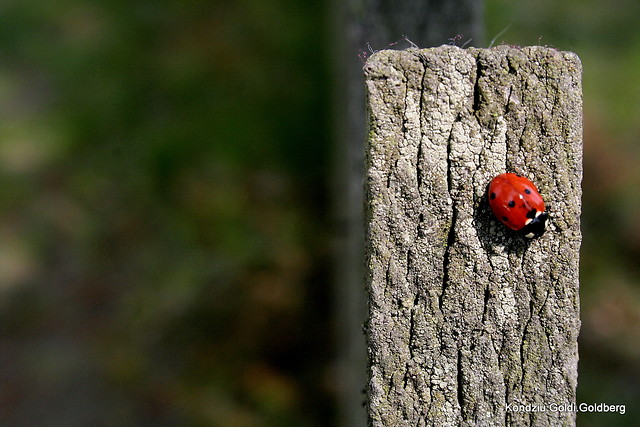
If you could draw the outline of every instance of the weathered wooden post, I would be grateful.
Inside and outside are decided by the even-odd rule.
[[[544,426],[573,425],[577,376],[579,317],[578,276],[582,155],[581,63],[575,54],[550,48],[501,46],[490,49],[462,49],[451,45],[432,49],[377,52],[364,65],[370,114],[366,184],[367,216],[367,256],[369,303],[368,341],[370,361],[368,393],[369,424],[374,426],[469,425],[513,425]],[[507,170],[523,173],[535,182],[544,198],[551,218],[546,234],[531,241],[495,222],[487,205],[486,188],[492,177]]]

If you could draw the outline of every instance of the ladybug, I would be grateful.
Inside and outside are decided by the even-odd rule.
[[[512,173],[503,173],[493,178],[488,187],[488,199],[491,209],[498,220],[510,229],[520,231],[528,238],[534,238],[539,237],[544,233],[548,216],[545,210],[544,202],[535,185],[526,177]]]

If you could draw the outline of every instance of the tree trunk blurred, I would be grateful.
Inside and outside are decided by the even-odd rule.
[[[335,0],[332,5],[330,43],[333,54],[334,78],[333,127],[335,131],[334,140],[333,202],[335,215],[336,274],[335,279],[336,325],[338,344],[337,369],[339,404],[339,423],[343,426],[362,426],[366,424],[365,398],[367,354],[363,328],[367,313],[363,263],[364,257],[363,177],[364,169],[364,144],[366,137],[365,95],[362,72],[363,64],[358,54],[368,52],[368,44],[374,49],[384,49],[405,36],[421,48],[450,43],[482,45],[483,29],[482,19],[483,2],[479,0],[442,0],[438,1],[394,0]],[[409,48],[409,43],[402,41],[397,48]]]
[[[555,426],[575,425],[575,412],[570,410],[576,399],[579,319],[578,274],[582,164],[582,112],[581,63],[575,54],[550,48],[501,46],[491,49],[461,49],[450,45],[432,49],[378,52],[369,59],[365,68],[371,118],[367,154],[367,267],[370,301],[368,332],[370,361],[369,396],[369,423],[374,426],[474,425]],[[519,172],[534,180],[544,198],[550,217],[549,229],[542,237],[530,240],[495,221],[488,207],[486,189],[493,176],[506,171]]]

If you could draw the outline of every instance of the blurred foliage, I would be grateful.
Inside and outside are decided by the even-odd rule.
[[[512,2],[504,0],[488,0],[487,5],[487,36],[489,40],[506,28],[495,42],[525,45],[542,44],[576,52],[580,56],[583,66],[584,116],[583,240],[581,266],[581,322],[578,402],[618,404],[626,404],[626,415],[606,413],[578,413],[578,426],[635,426],[640,415],[640,224],[640,169],[637,165],[640,158],[640,101],[640,32],[636,24],[640,14],[640,3],[632,0],[616,0],[609,2],[575,0],[560,2],[549,0],[534,2]]]
[[[67,0],[51,3],[7,0],[0,5],[0,211],[0,417],[3,425],[166,425],[277,426],[329,425],[335,421],[332,382],[327,190],[329,150],[325,37],[328,2],[284,0],[93,1]],[[515,2],[487,0],[487,40],[506,29],[495,43],[546,44],[579,53],[584,67],[585,134],[584,225],[579,401],[627,404],[627,414],[579,414],[579,425],[633,425],[640,415],[639,267],[640,243],[638,158],[640,35],[636,25],[640,4],[632,0]]]
[[[308,425],[330,420],[333,412],[325,379],[329,354],[326,247],[323,235],[327,141],[324,58],[317,41],[323,29],[323,3],[288,0],[91,2],[76,0],[48,3],[29,1],[5,1],[0,7],[0,178],[3,184],[0,237],[1,411],[2,425]]]

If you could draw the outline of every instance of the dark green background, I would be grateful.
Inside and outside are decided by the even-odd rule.
[[[0,363],[0,420],[3,425],[145,425],[282,426],[331,425],[336,423],[333,308],[331,302],[332,222],[329,215],[332,132],[330,125],[330,2],[283,0],[197,1],[64,1],[49,3],[13,0],[0,5]],[[578,401],[627,405],[627,414],[580,414],[579,426],[632,425],[640,416],[640,247],[638,141],[640,118],[640,3],[633,1],[514,2],[489,0],[486,9],[486,42],[507,28],[495,43],[550,45],[579,53],[584,66],[585,156],[582,270],[582,322]]]

